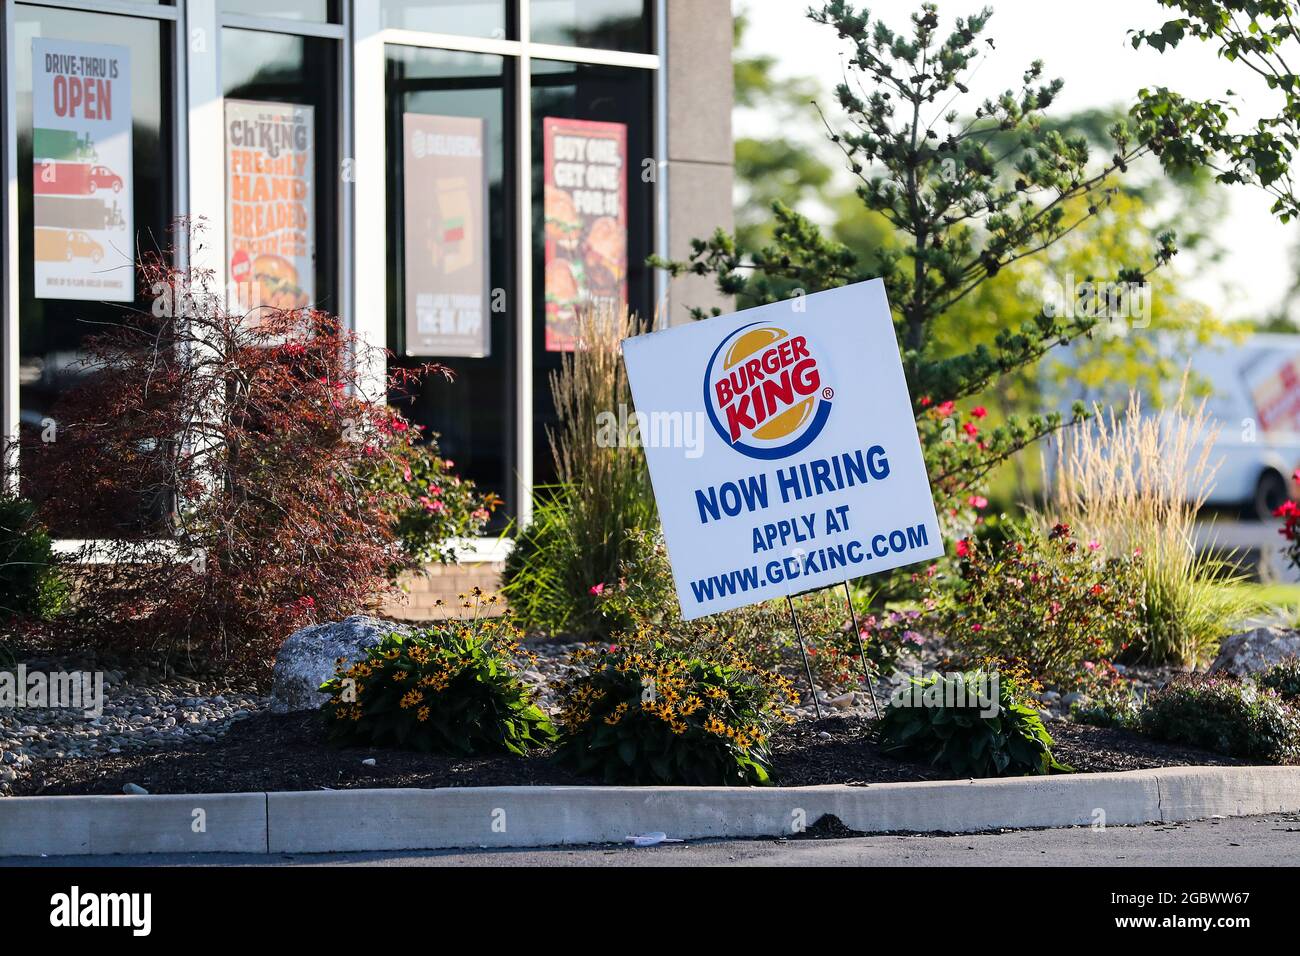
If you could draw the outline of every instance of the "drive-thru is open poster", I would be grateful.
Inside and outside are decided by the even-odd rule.
[[[577,310],[585,305],[596,309],[627,304],[627,129],[625,124],[546,117],[543,123],[545,251],[546,350],[571,351],[575,348]]]
[[[403,117],[404,151],[404,249],[405,351],[408,355],[431,356],[484,357],[489,354],[487,210],[486,123],[480,118],[405,113]]]
[[[644,446],[682,611],[687,619],[815,589],[943,555],[944,549],[883,283],[877,279],[627,339],[623,349],[641,442]],[[702,443],[673,440],[689,431],[703,435]]]
[[[314,111],[311,106],[274,102],[225,100],[227,183],[226,239],[229,274],[237,298],[235,305],[248,309],[260,306],[281,309],[306,308],[315,302]]]
[[[129,49],[119,46],[34,38],[32,58],[34,279],[37,298],[113,301],[131,301],[135,299],[132,182],[132,115]]]

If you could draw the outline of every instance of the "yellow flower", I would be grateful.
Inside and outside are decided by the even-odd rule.
[[[408,709],[417,705],[423,699],[418,689],[412,689],[403,696],[400,701],[400,706],[404,709]]]
[[[421,722],[427,721],[430,715],[430,707],[426,705],[419,708],[417,712],[417,719]]]

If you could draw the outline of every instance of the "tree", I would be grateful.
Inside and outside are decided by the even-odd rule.
[[[1244,68],[1276,98],[1265,106],[1260,120],[1233,128],[1234,92],[1227,89],[1224,99],[1196,101],[1163,87],[1141,90],[1132,115],[1151,129],[1150,144],[1168,170],[1177,171],[1200,166],[1211,168],[1220,182],[1253,184],[1263,189],[1275,199],[1270,210],[1285,223],[1300,212],[1300,201],[1290,169],[1294,153],[1300,145],[1300,80],[1287,64],[1300,56],[1297,5],[1289,0],[1160,0],[1161,5],[1186,14],[1167,21],[1157,30],[1132,32],[1133,48],[1145,45],[1161,53],[1176,48],[1188,36],[1217,45],[1219,56]],[[1252,107],[1265,100],[1252,97]]]
[[[999,329],[991,341],[948,353],[937,346],[939,319],[962,305],[1005,270],[1040,254],[1096,217],[1116,195],[1115,178],[1149,152],[1150,121],[1133,131],[1121,121],[1109,127],[1110,154],[1094,168],[1087,138],[1048,128],[1042,119],[1064,84],[1044,79],[1041,61],[1027,67],[1020,89],[982,100],[965,112],[954,104],[971,94],[966,82],[989,40],[982,38],[992,11],[957,20],[948,34],[941,33],[936,5],[927,2],[911,18],[911,31],[902,35],[841,0],[833,0],[809,14],[850,44],[849,75],[834,93],[846,121],[839,127],[824,118],[828,138],[842,151],[862,207],[887,221],[900,241],[859,252],[825,234],[804,215],[775,203],[772,242],[748,251],[724,231],[694,242],[689,262],[657,262],[673,271],[715,276],[719,290],[747,305],[780,300],[792,289],[811,292],[879,276],[884,279],[933,481],[939,494],[956,501],[1008,456],[1069,422],[1060,413],[1012,419],[985,434],[975,422],[965,422],[962,439],[934,421],[933,409],[983,393],[998,378],[1037,362],[1053,346],[1090,333],[1102,317],[1094,308],[1070,312],[1016,305],[1020,323]],[[1175,253],[1173,233],[1162,233],[1142,261],[1119,265],[1112,280],[1119,289],[1134,289]],[[1011,144],[998,151],[988,145],[995,139]]]
[[[246,316],[229,310],[210,273],[174,266],[170,254],[145,257],[138,266],[142,282],[155,296],[152,312],[127,314],[87,339],[85,374],[55,409],[57,441],[29,443],[22,451],[39,495],[37,517],[58,534],[87,541],[76,563],[86,570],[62,633],[101,648],[147,653],[165,661],[193,654],[213,664],[266,680],[278,645],[295,628],[365,610],[390,588],[389,569],[403,567],[408,558],[394,532],[394,514],[410,501],[363,481],[363,473],[398,457],[407,447],[394,439],[410,426],[386,405],[384,390],[368,399],[366,371],[378,357],[332,316],[316,311],[261,308]],[[431,368],[393,372],[388,384],[397,388]]]

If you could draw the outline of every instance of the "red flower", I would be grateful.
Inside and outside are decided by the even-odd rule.
[[[598,596],[602,595],[605,589],[605,584],[602,582],[594,585],[589,589],[589,593],[594,596]]]
[[[970,553],[970,548],[968,540],[964,538],[957,542],[955,551],[957,556],[961,558],[967,557]]]
[[[924,396],[920,398],[919,403],[922,407],[927,407],[933,402],[929,396]]]
[[[977,419],[983,419],[987,414],[987,409],[983,406],[977,406],[971,410],[970,414]]]
[[[977,426],[970,422],[965,422],[962,427],[965,433],[972,438],[978,435],[979,430]]]

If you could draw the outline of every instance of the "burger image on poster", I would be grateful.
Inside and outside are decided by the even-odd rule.
[[[571,307],[576,301],[579,295],[579,287],[570,262],[564,259],[555,259],[546,264],[546,300],[560,307]]]
[[[555,241],[561,250],[567,253],[571,253],[577,250],[582,229],[582,221],[571,195],[566,191],[547,184],[544,189],[544,209],[545,231],[547,239]]]
[[[686,619],[811,590],[940,556],[943,546],[883,282],[874,280],[626,339],[623,348],[640,433],[663,526],[681,609]]]
[[[252,262],[252,278],[257,287],[255,304],[276,309],[285,310],[303,308],[309,306],[309,297],[299,284],[298,270],[288,259],[274,254],[259,254]]]
[[[626,243],[625,232],[616,219],[609,217],[600,217],[593,222],[584,244],[584,260],[588,294],[594,296],[621,297],[626,258]]]

